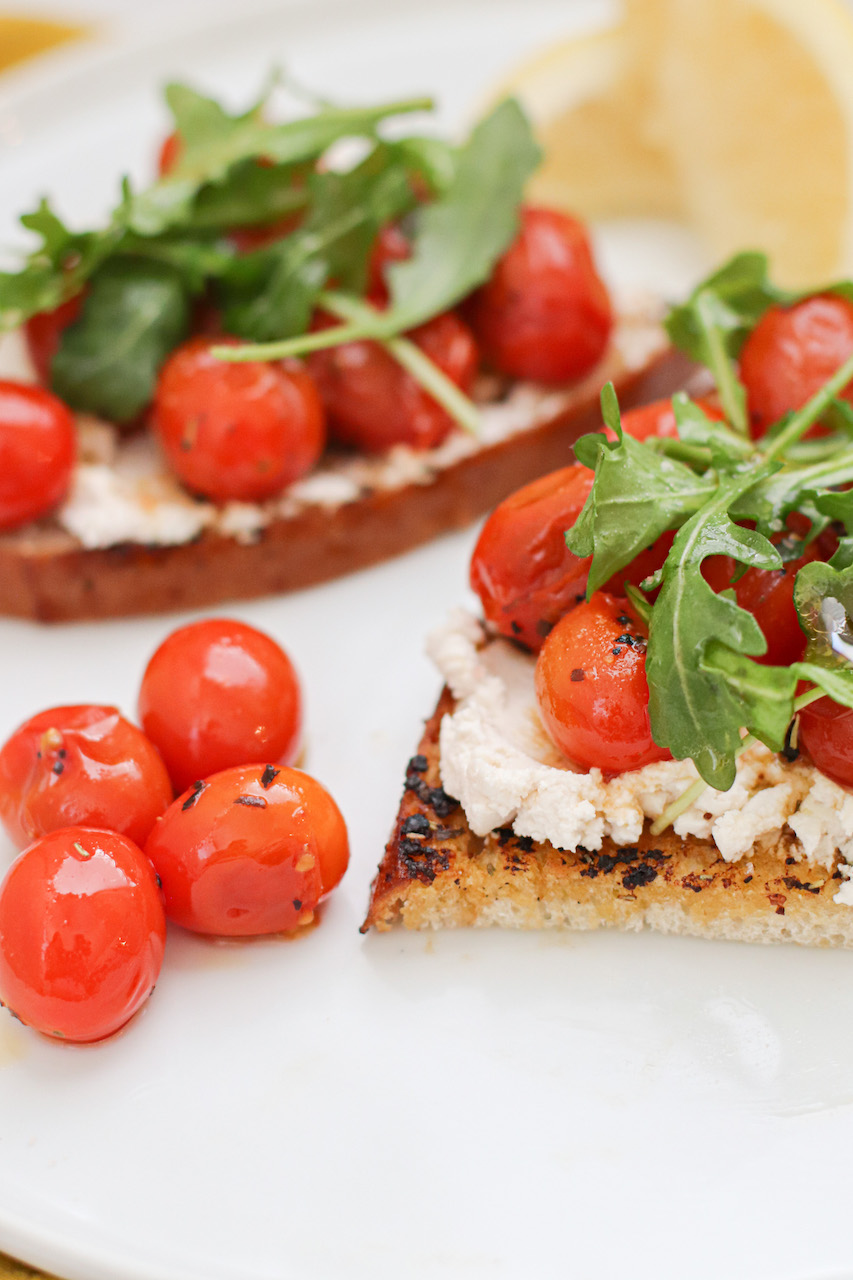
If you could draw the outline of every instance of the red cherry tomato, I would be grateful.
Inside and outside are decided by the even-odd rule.
[[[804,708],[799,715],[799,746],[807,752],[816,767],[829,778],[844,786],[853,787],[853,711],[834,702],[825,696]]]
[[[52,310],[35,314],[25,322],[25,334],[29,353],[41,382],[46,386],[50,386],[50,372],[53,359],[58,349],[64,330],[77,319],[82,305],[83,294],[76,294]]]
[[[732,586],[739,605],[755,617],[768,644],[766,653],[756,658],[757,662],[770,665],[788,665],[803,658],[807,639],[800,625],[793,599],[796,575],[804,565],[818,559],[829,558],[835,551],[835,538],[830,531],[808,545],[803,555],[776,570],[766,570],[750,567],[739,578],[740,567],[731,557],[711,557],[703,563],[703,577],[716,592]],[[777,545],[788,535],[779,534],[770,539]]]
[[[92,705],[60,706],[39,713],[20,726],[0,750],[0,817],[13,841],[20,847],[53,830],[74,825],[101,827],[119,832],[142,845],[154,823],[172,801],[174,793],[165,766],[152,742],[113,707]]]
[[[592,557],[579,558],[566,546],[565,533],[574,526],[593,484],[594,472],[579,463],[534,480],[503,501],[486,520],[474,550],[470,567],[470,585],[481,601],[485,617],[498,632],[537,652],[558,620],[584,599]],[[620,594],[626,581],[636,586],[662,566],[676,534],[667,532],[606,584],[605,590]]]
[[[387,224],[380,231],[371,251],[368,267],[367,295],[376,306],[385,306],[390,298],[386,274],[389,267],[410,257],[412,248],[409,241],[396,224]]]
[[[449,415],[378,343],[362,340],[311,353],[308,362],[328,415],[330,432],[340,441],[367,452],[379,452],[401,442],[422,449],[434,447],[445,438],[454,425]],[[459,388],[469,391],[479,366],[477,345],[467,325],[451,311],[435,317],[407,335]]]
[[[841,296],[816,295],[788,307],[772,306],[759,321],[745,343],[740,356],[740,376],[746,389],[753,436],[758,437],[783,416],[802,407],[853,352],[853,305]],[[842,393],[843,398],[853,403],[853,385],[851,381]],[[818,424],[807,432],[807,436],[822,434],[826,430]]]
[[[311,922],[317,903],[342,879],[349,857],[347,830],[337,805],[321,784],[299,770],[254,764],[228,769],[197,784],[178,798],[153,830],[145,849],[162,882],[167,916],[182,926],[200,933],[227,936],[250,936],[291,930]]]
[[[47,513],[64,497],[70,483],[76,454],[76,436],[73,417],[62,401],[44,388],[0,380],[0,530],[12,528]]]
[[[498,262],[489,281],[473,296],[467,313],[486,359],[500,371],[512,377],[554,383],[579,378],[595,365],[604,352],[614,322],[607,289],[597,274],[587,233],[580,222],[559,212],[529,207],[522,209],[519,235]]]
[[[576,764],[615,773],[637,769],[650,763],[671,758],[668,749],[657,746],[652,739],[648,711],[649,694],[645,671],[646,637],[627,600],[599,592],[565,616],[547,638],[537,661],[535,681],[538,704],[544,727],[560,751]]]
[[[229,363],[216,359],[210,352],[217,341],[196,337],[178,347],[161,369],[154,397],[154,426],[172,468],[189,488],[214,499],[257,501],[273,496],[311,469],[321,454],[325,441],[322,405],[311,379],[304,371],[261,362]]]
[[[622,415],[621,420],[624,432],[641,442],[651,437],[678,438],[678,431],[671,399],[663,399],[630,410]],[[695,402],[707,416],[716,421],[724,421],[724,415],[718,405],[704,398],[700,398]]]
[[[0,887],[0,999],[20,1020],[45,1034],[78,1042],[98,1041],[123,1027],[149,997],[160,971],[165,943],[165,917],[155,873],[140,849],[122,834],[85,827],[70,827],[43,836],[17,857]]]
[[[564,533],[573,526],[593,485],[594,472],[577,463],[532,481],[504,500],[487,519],[476,544],[470,566],[470,585],[481,601],[485,617],[501,634],[514,639],[537,652],[558,620],[584,598],[591,558],[579,558],[567,548]]]
[[[302,698],[297,674],[288,656],[272,638],[243,623],[221,618],[192,623],[173,632],[153,654],[143,676],[139,698],[139,717],[146,733],[159,749],[177,791],[181,791],[197,779],[237,764],[273,762],[291,764],[299,748],[302,718]]]

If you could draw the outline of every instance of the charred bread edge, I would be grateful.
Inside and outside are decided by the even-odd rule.
[[[837,866],[831,871],[796,856],[796,842],[785,837],[742,862],[725,863],[713,842],[676,836],[672,831],[653,838],[646,827],[636,846],[620,847],[607,838],[600,850],[568,852],[518,836],[507,826],[480,838],[471,832],[460,805],[442,790],[440,775],[439,731],[442,717],[454,709],[452,694],[445,688],[407,769],[404,793],[393,832],[372,887],[369,909],[362,929],[385,931],[399,924],[411,929],[493,925],[530,929],[562,927],[585,931],[607,926],[636,931],[646,926],[661,932],[754,942],[793,942],[823,946],[853,947],[853,908],[832,902],[843,876]]]
[[[571,461],[570,446],[578,436],[601,425],[597,389],[542,425],[498,442],[440,471],[429,483],[373,492],[332,509],[318,505],[267,525],[251,543],[208,531],[192,542],[171,546],[147,546],[131,543],[91,551],[44,535],[0,537],[0,614],[49,622],[114,617],[200,607],[227,600],[246,599],[308,587],[382,561],[431,540],[439,534],[466,526],[520,485]],[[680,354],[668,349],[642,368],[619,375],[615,382],[623,407],[654,400],[684,386],[691,368]]]

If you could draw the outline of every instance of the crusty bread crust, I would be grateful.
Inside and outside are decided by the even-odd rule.
[[[661,932],[764,943],[789,941],[817,946],[853,946],[853,908],[832,902],[842,877],[837,867],[832,872],[794,856],[795,843],[785,837],[742,862],[726,863],[712,842],[678,837],[670,831],[653,838],[646,827],[636,846],[618,847],[608,838],[599,852],[565,852],[502,828],[482,838],[472,834],[461,808],[440,786],[438,735],[442,717],[455,706],[446,688],[407,769],[405,790],[393,832],[375,880],[363,932],[373,926],[382,932],[400,924],[409,929],[492,925],[530,929],[564,927],[585,931],[610,926],[633,931],[646,926]]]
[[[571,445],[578,436],[600,425],[598,387],[585,384],[575,400],[548,422],[484,448],[437,473],[429,483],[371,492],[334,508],[311,506],[288,518],[276,519],[249,542],[208,531],[192,542],[171,546],[144,546],[130,542],[106,549],[84,549],[74,537],[48,522],[0,537],[0,614],[46,621],[102,618],[194,608],[228,600],[246,599],[307,587],[385,560],[427,542],[441,533],[466,526],[523,483],[569,462]],[[690,368],[683,357],[669,349],[639,370],[625,371],[614,380],[625,408],[666,395],[685,384]]]

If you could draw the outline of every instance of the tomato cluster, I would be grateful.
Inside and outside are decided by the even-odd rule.
[[[318,904],[340,881],[348,863],[348,831],[336,803],[321,784],[292,765],[300,746],[303,695],[289,656],[268,635],[234,620],[214,619],[188,625],[169,635],[147,663],[139,695],[140,730],[110,706],[63,706],[45,710],[21,725],[0,750],[0,819],[22,851],[0,886],[0,998],[20,1019],[47,1034],[78,1041],[99,1040],[123,1026],[144,1003],[158,977],[164,949],[166,919],[203,934],[244,936],[301,929],[311,922]]]
[[[501,502],[484,524],[470,561],[470,583],[493,630],[537,655],[536,693],[543,724],[557,747],[577,765],[617,773],[670,757],[668,751],[657,746],[651,735],[645,665],[647,633],[625,595],[626,584],[639,586],[665,563],[675,533],[664,534],[587,601],[586,592],[591,559],[578,557],[568,548],[565,535],[575,523],[593,486],[593,472],[578,462],[528,484]],[[806,642],[793,601],[795,577],[802,566],[816,559],[830,559],[838,544],[831,528],[805,545],[798,556],[786,548],[808,535],[810,521],[793,514],[787,531],[773,539],[788,555],[780,570],[745,569],[728,557],[710,557],[703,566],[703,575],[714,591],[733,590],[737,603],[756,618],[768,647],[758,661],[786,666],[803,658]],[[800,713],[800,740],[820,769],[836,780],[853,786],[853,716],[824,698]],[[666,399],[624,414],[623,431],[637,439],[678,435],[672,403]],[[803,383],[785,410],[796,408],[814,393],[814,382]],[[701,401],[705,413],[720,420],[723,415],[715,401]],[[771,316],[767,323],[774,332],[779,320]]]
[[[264,501],[311,470],[329,439],[364,452],[379,452],[401,443],[421,450],[437,446],[455,426],[449,414],[377,341],[359,340],[315,352],[306,361],[226,363],[211,355],[211,347],[232,341],[210,299],[197,308],[195,334],[175,349],[161,368],[148,418],[171,468],[190,491],[215,500]],[[595,267],[586,231],[578,221],[551,211],[524,207],[519,232],[485,284],[455,310],[439,314],[406,335],[450,381],[468,394],[482,364],[510,377],[556,382],[581,377],[600,359],[612,329],[611,301]],[[77,321],[86,305],[85,291],[26,322],[26,338],[42,389],[0,383],[0,529],[24,523],[52,509],[68,492],[74,457],[74,431],[70,412],[49,390],[52,363],[66,328]],[[388,269],[411,254],[410,244],[400,227],[390,223],[380,231],[368,262],[367,301],[380,310],[389,304]],[[232,240],[241,253],[255,249],[294,230],[296,214],[270,227],[236,229]],[[161,174],[177,163],[178,140],[167,138],[160,157]],[[313,329],[339,323],[318,312]]]

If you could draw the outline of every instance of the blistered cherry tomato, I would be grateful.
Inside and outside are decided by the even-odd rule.
[[[99,1041],[123,1027],[149,997],[160,971],[165,943],[165,915],[152,865],[133,842],[115,832],[72,826],[43,836],[17,857],[0,887],[0,999],[21,1021],[50,1036],[81,1042]]]
[[[755,658],[758,663],[773,665],[788,665],[803,658],[807,640],[801,627],[793,600],[796,575],[803,566],[815,560],[827,559],[835,552],[837,542],[830,530],[808,545],[803,555],[772,571],[751,567],[742,573],[739,565],[729,557],[711,557],[703,563],[703,576],[716,592],[732,586],[739,605],[755,617],[767,642],[767,652]],[[792,534],[779,534],[770,539],[777,545]]]
[[[579,221],[555,211],[528,207],[521,210],[521,228],[514,242],[499,260],[489,281],[475,294],[466,312],[486,358],[501,372],[512,377],[554,383],[579,378],[596,364],[604,352],[614,322],[607,289],[596,271],[587,232]]]
[[[853,305],[844,298],[834,295],[817,295],[790,306],[773,306],[762,316],[745,343],[740,355],[740,376],[746,389],[753,436],[758,437],[783,416],[800,408],[814,395],[853,352]],[[853,404],[853,385],[851,381],[840,395]],[[818,434],[825,430],[819,424],[808,431],[807,436]]]
[[[337,805],[322,785],[300,770],[248,764],[212,775],[180,796],[153,830],[145,849],[162,882],[167,916],[184,927],[200,933],[227,936],[250,936],[292,930],[310,923],[317,904],[338,883],[347,867],[349,853],[346,826]]]
[[[0,380],[0,529],[8,529],[36,518],[50,511],[65,495],[70,483],[76,454],[76,437],[73,417],[63,402],[44,388]]]
[[[30,317],[26,322],[24,328],[29,353],[41,382],[47,387],[50,383],[50,372],[53,359],[58,349],[64,330],[77,319],[82,305],[83,295],[78,293],[50,311],[40,312]]]
[[[139,716],[145,732],[159,749],[177,791],[182,791],[195,780],[234,765],[258,762],[292,763],[299,748],[302,718],[302,699],[298,677],[286,652],[269,636],[239,621],[213,618],[193,623],[174,631],[153,654],[143,676],[139,698]]]
[[[834,702],[825,696],[804,708],[799,715],[799,746],[806,751],[817,768],[832,780],[844,786],[853,787],[853,711]]]
[[[367,452],[379,452],[401,442],[425,450],[442,442],[454,425],[450,416],[379,343],[363,340],[312,353],[307,361],[328,415],[330,433],[342,442]],[[448,312],[435,317],[406,335],[464,392],[470,390],[479,365],[478,347],[467,325],[454,313]]]
[[[485,523],[473,553],[470,568],[470,585],[481,601],[485,617],[498,632],[537,652],[558,620],[584,598],[592,557],[577,557],[566,545],[565,533],[574,526],[593,484],[594,472],[579,463],[542,477],[522,487],[496,507]],[[604,589],[619,594],[627,581],[636,586],[663,565],[676,534],[667,532],[609,581]]]
[[[480,598],[486,619],[502,634],[519,641],[531,650],[538,651],[558,620],[584,598],[591,559],[578,557],[567,548],[564,533],[574,525],[594,482],[594,472],[577,463],[535,480],[508,497],[493,511],[483,526],[471,559],[469,584]]]
[[[649,696],[645,670],[646,637],[627,600],[597,591],[592,598],[567,614],[550,633],[538,657],[535,676],[537,700],[545,729],[560,751],[579,766],[618,773],[670,758],[670,753],[652,740],[648,710]]]
[[[153,824],[171,802],[174,792],[164,764],[152,742],[112,706],[77,705],[57,707],[41,712],[21,725],[0,750],[0,816],[12,840],[20,847],[51,830],[73,825],[104,827],[126,835],[138,844],[143,844]]]
[[[216,359],[210,352],[217,340],[195,337],[179,347],[161,368],[154,397],[154,426],[168,459],[178,476],[190,489],[217,500],[258,501],[272,496],[307,472],[318,460],[325,442],[323,411],[317,391],[309,375],[299,368],[285,370],[280,364],[258,362],[230,363]]]

